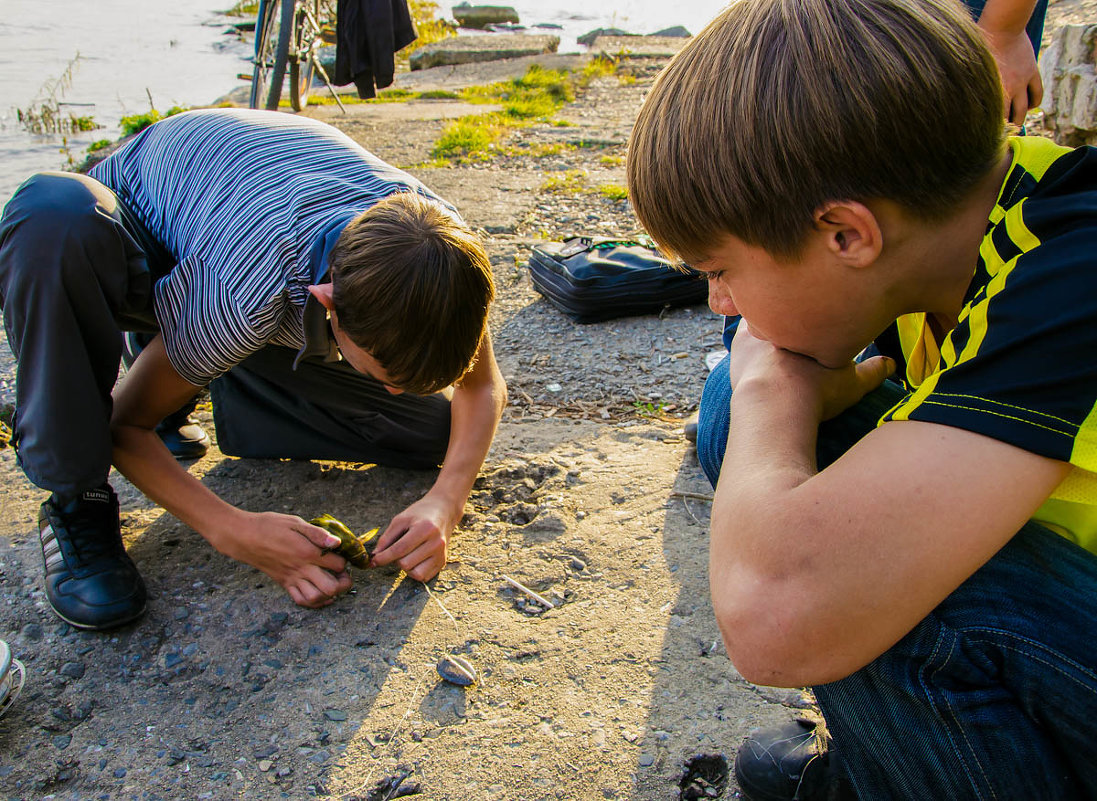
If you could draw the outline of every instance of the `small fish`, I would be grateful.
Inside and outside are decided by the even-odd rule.
[[[442,658],[437,665],[437,671],[443,679],[456,685],[466,687],[476,683],[478,679],[476,671],[470,662],[462,657],[449,655]]]
[[[348,562],[356,567],[364,569],[369,567],[372,553],[372,547],[371,543],[377,535],[379,528],[374,528],[360,536],[356,535],[343,523],[329,514],[324,514],[309,521],[313,525],[319,526],[340,539],[340,545],[333,549],[337,553],[345,558]]]

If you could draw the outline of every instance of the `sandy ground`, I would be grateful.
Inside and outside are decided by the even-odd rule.
[[[355,591],[321,612],[298,608],[262,574],[218,555],[193,531],[150,503],[118,475],[112,479],[123,501],[123,535],[153,594],[148,615],[135,625],[105,635],[76,631],[53,616],[44,598],[34,520],[44,495],[21,476],[11,449],[0,451],[0,635],[27,666],[26,688],[0,724],[0,795],[28,799],[310,798],[549,799],[677,799],[685,765],[702,754],[730,760],[747,731],[805,713],[804,693],[755,687],[742,679],[726,658],[712,614],[706,579],[709,488],[681,428],[699,399],[707,354],[719,348],[720,320],[703,306],[585,326],[573,324],[532,290],[525,265],[533,245],[577,233],[623,235],[638,232],[627,202],[606,199],[596,187],[624,181],[622,158],[633,117],[660,63],[636,61],[618,75],[597,80],[558,116],[570,126],[537,125],[513,133],[503,154],[483,164],[443,169],[420,167],[453,107],[443,101],[311,110],[452,200],[487,239],[500,294],[490,324],[512,399],[452,546],[452,563],[427,588],[388,569],[357,573]],[[347,463],[238,460],[214,450],[189,469],[228,501],[248,509],[336,515],[358,531],[384,524],[429,487],[434,474]],[[446,654],[464,655],[480,673],[479,683],[466,689],[441,681],[434,665]],[[1092,0],[1059,0],[1051,18],[1096,19]],[[554,601],[554,609],[540,611],[506,583],[507,575]],[[0,402],[13,399],[13,364],[0,346]],[[551,191],[546,181],[579,169],[579,191]],[[568,144],[551,156],[536,157],[536,145]],[[738,796],[732,779],[723,797]]]

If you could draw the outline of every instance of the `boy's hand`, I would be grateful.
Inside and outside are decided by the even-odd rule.
[[[1043,86],[1032,45],[1026,33],[997,32],[984,30],[984,34],[993,53],[999,70],[1004,96],[1004,114],[1007,121],[1023,127],[1028,110],[1039,106],[1043,96]]]
[[[304,607],[317,608],[331,604],[337,596],[348,591],[353,583],[342,556],[325,550],[339,544],[338,538],[296,516],[270,512],[260,513],[242,512],[240,517],[234,520],[231,532],[216,541],[215,545],[221,553],[257,568],[283,586],[294,602]]]
[[[393,518],[379,539],[371,563],[376,566],[384,566],[395,562],[411,577],[422,582],[428,581],[439,573],[446,563],[448,539],[457,521],[449,503],[433,498],[429,494]]]
[[[744,380],[758,380],[773,384],[776,391],[784,392],[793,391],[816,400],[819,421],[831,419],[854,405],[884,381],[895,369],[894,361],[887,357],[877,356],[858,363],[852,361],[840,368],[828,368],[809,357],[779,348],[767,341],[758,339],[751,334],[747,321],[743,319],[739,324],[731,345],[729,369],[733,391]]]

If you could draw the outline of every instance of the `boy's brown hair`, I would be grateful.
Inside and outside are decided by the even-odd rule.
[[[942,220],[1001,156],[1004,140],[1002,94],[996,64],[965,9],[951,0],[738,0],[717,17],[666,66],[641,109],[631,140],[627,164],[629,193],[640,221],[662,248],[688,262],[703,262],[726,234],[785,258],[797,255],[818,208],[828,201],[888,199],[899,203],[921,220]]]
[[[334,307],[342,330],[359,346],[380,362],[397,387],[420,395],[437,391],[459,380],[470,368],[486,329],[487,313],[495,291],[490,264],[480,239],[439,203],[411,192],[398,192],[381,201],[350,222],[331,251]]]

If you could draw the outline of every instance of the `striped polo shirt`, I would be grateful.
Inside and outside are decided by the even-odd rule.
[[[413,177],[381,161],[335,128],[315,120],[274,112],[233,109],[191,111],[157,122],[91,171],[92,176],[110,188],[171,254],[176,266],[155,284],[155,311],[171,364],[186,381],[202,387],[269,343],[298,349],[303,356],[333,354],[323,309],[306,288],[325,279],[328,253],[346,223],[384,198],[398,192],[414,192],[441,203],[457,219],[456,211]]]
[[[1073,469],[1033,517],[1097,554],[1097,149],[1086,147],[1071,150],[1039,137],[1011,138],[1012,163],[992,213],[958,325],[938,344],[922,314],[907,315],[897,321],[907,385],[912,391],[880,421],[919,420],[967,429],[1073,465]]]

